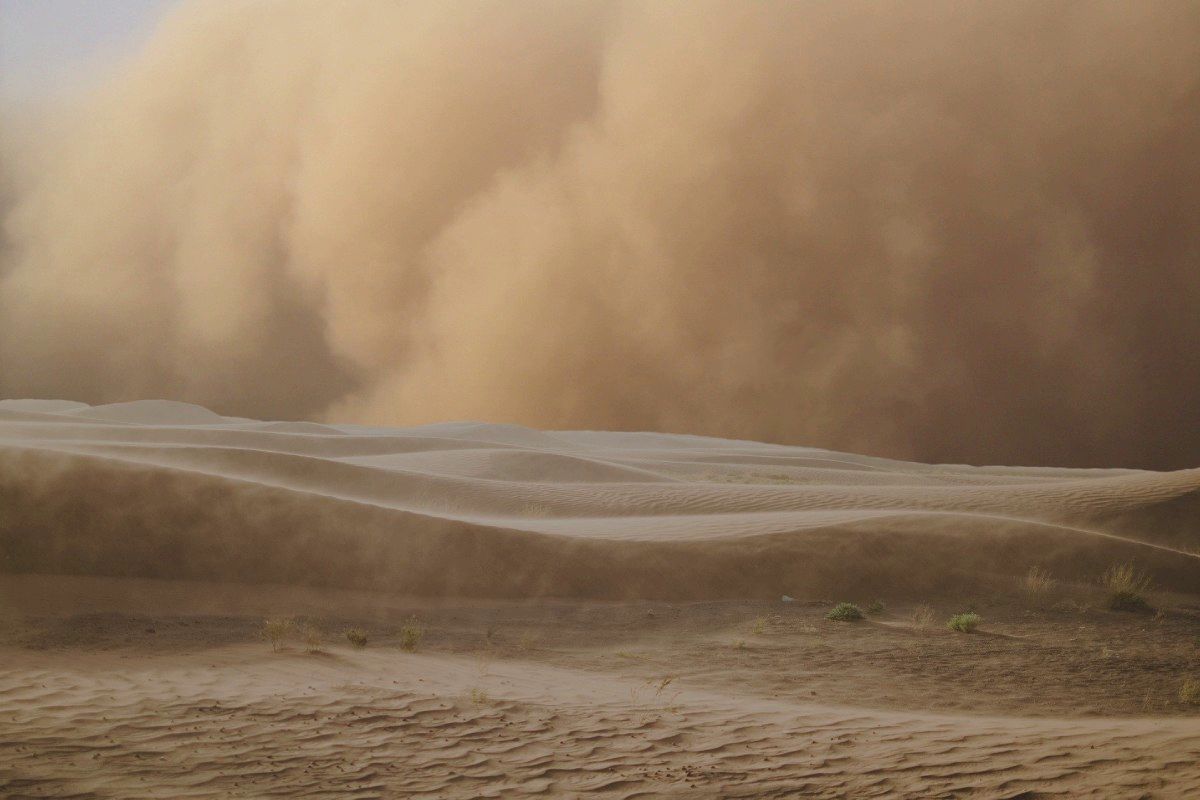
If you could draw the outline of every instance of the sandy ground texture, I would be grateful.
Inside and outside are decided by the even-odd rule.
[[[991,468],[912,464],[812,449],[669,435],[542,431],[466,423],[397,430],[229,419],[194,406],[156,401],[100,407],[42,401],[0,401],[0,796],[7,797],[841,797],[1194,797],[1200,786],[1200,472]],[[1116,610],[1102,573],[1132,563],[1141,602]],[[825,618],[839,601],[857,602],[865,618],[849,623]],[[950,631],[947,618],[968,611],[983,618],[973,634]],[[264,638],[267,618],[279,623],[277,648]],[[361,629],[366,646],[351,646],[349,629]],[[1029,582],[1034,566],[1051,580]]]

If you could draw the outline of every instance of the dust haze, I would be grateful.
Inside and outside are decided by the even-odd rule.
[[[1200,461],[1200,158],[1200,5],[1193,3],[342,3],[186,2],[167,17],[146,45],[88,88],[35,109],[3,108],[0,207],[6,216],[0,275],[0,396],[64,397],[96,403],[160,396],[200,403],[226,414],[408,424],[463,417],[551,428],[649,429],[799,443],[927,461],[1185,467]]]

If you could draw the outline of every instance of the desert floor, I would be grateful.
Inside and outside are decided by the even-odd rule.
[[[4,578],[0,690],[0,792],[6,797],[515,797],[1192,797],[1200,795],[1200,708],[1181,701],[1180,686],[1200,668],[1200,605],[1166,604],[1161,614],[1117,612],[1097,607],[1088,588],[1056,588],[1039,597],[986,595],[935,606],[932,625],[915,624],[911,605],[889,606],[857,623],[826,620],[829,602],[432,602],[356,592],[147,580],[11,576]],[[261,637],[264,617],[292,616],[295,626],[277,652]],[[978,632],[963,635],[944,628],[946,617],[970,605],[985,618]],[[414,653],[402,649],[403,629],[415,623],[423,633]],[[343,636],[353,626],[368,634],[367,647],[355,649]],[[320,652],[309,652],[303,631],[311,625],[321,632]]]

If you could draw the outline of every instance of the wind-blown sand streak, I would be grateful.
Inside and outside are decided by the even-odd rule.
[[[1135,559],[1152,568],[1163,587],[1182,590],[1200,585],[1200,532],[1193,523],[1200,505],[1200,470],[1164,473],[1124,470],[1017,469],[915,464],[803,448],[660,434],[541,432],[510,426],[459,423],[403,429],[259,422],[221,417],[186,403],[150,402],[93,407],[10,400],[0,406],[0,490],[6,505],[0,528],[8,570],[313,583],[450,595],[704,598],[832,591],[864,580],[921,595],[1022,574],[1032,564],[1047,564],[1068,577],[1091,575],[1113,560]]]

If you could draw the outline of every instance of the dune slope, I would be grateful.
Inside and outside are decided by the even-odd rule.
[[[1200,469],[1171,472],[982,467],[916,464],[801,447],[650,433],[544,432],[504,425],[453,423],[404,429],[265,422],[223,417],[197,406],[157,400],[101,406],[29,400],[0,402],[0,568],[6,571],[334,585],[438,596],[711,599],[730,597],[822,596],[837,591],[875,591],[926,596],[1012,580],[1037,563],[1066,578],[1090,579],[1111,562],[1133,560],[1151,571],[1161,588],[1200,593]]]

